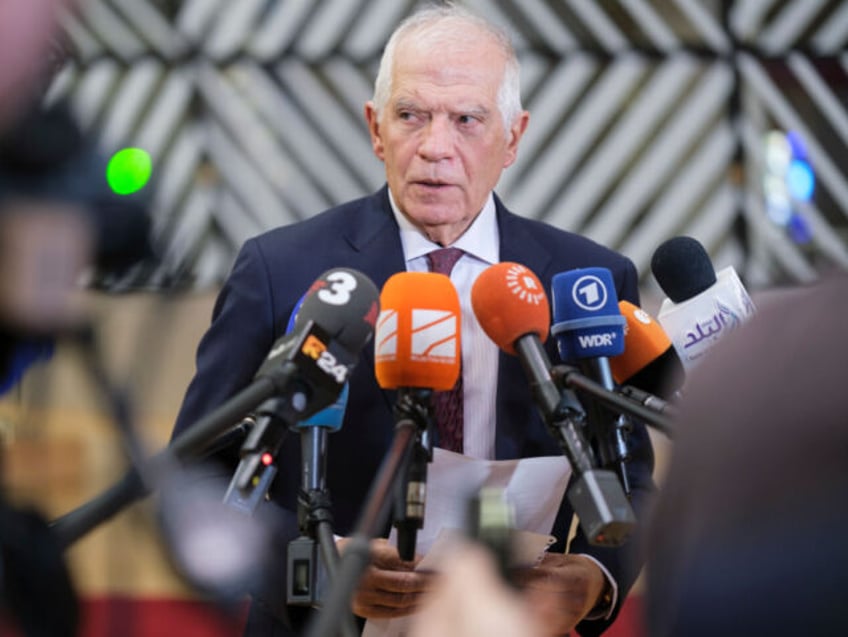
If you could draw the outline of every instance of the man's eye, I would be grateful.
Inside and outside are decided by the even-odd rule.
[[[476,117],[469,115],[460,115],[458,118],[459,123],[464,125],[471,124],[477,121]]]

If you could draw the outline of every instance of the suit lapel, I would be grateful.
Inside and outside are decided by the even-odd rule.
[[[380,290],[391,275],[407,270],[397,226],[388,199],[386,186],[379,191],[365,200],[364,204],[344,230],[343,235],[355,254],[355,266],[368,276]],[[375,375],[374,350],[373,344],[363,350],[363,355],[372,375]],[[380,390],[390,408],[394,404],[396,391]]]

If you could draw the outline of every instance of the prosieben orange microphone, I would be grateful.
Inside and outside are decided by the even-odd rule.
[[[426,388],[442,391],[452,389],[459,377],[461,354],[460,325],[460,302],[455,288],[447,275],[429,272],[402,272],[389,277],[380,294],[380,311],[375,334],[375,371],[378,383],[383,389],[412,388]]]
[[[625,330],[624,351],[621,355],[610,358],[610,366],[615,381],[619,384],[632,386],[659,397],[668,398],[683,385],[684,371],[682,364],[670,339],[658,322],[653,319],[647,312],[627,301],[619,301],[619,310],[626,320]]]

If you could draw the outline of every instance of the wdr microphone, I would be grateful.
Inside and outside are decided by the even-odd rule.
[[[680,236],[669,239],[659,246],[652,257],[651,268],[654,276],[668,298],[663,301],[657,318],[669,336],[685,368],[690,369],[726,333],[738,327],[755,313],[755,307],[734,269],[730,266],[716,274],[710,259],[702,245],[691,237]]]
[[[569,489],[568,497],[590,542],[597,545],[618,546],[627,538],[636,524],[635,516],[614,472],[596,468],[593,452],[583,435],[585,413],[570,389],[561,390],[551,375],[551,363],[542,344],[547,335],[550,324],[548,299],[540,282],[533,272],[521,264],[504,262],[489,267],[478,277],[472,287],[471,299],[474,312],[483,330],[503,351],[518,355],[529,381],[538,408],[551,432],[558,440],[578,479]]]
[[[553,323],[551,334],[556,337],[561,358],[565,361],[582,361],[621,355],[624,351],[624,331],[625,319],[617,308],[618,301],[611,273],[608,269],[596,267],[573,270],[557,274],[552,279]]]
[[[455,288],[446,275],[429,272],[400,272],[387,279],[380,296],[381,310],[377,324],[375,340],[375,374],[381,389],[398,389],[395,417],[399,426],[414,427],[417,433],[415,444],[410,448],[406,471],[405,490],[397,491],[394,524],[398,531],[398,552],[403,560],[414,560],[417,530],[423,527],[426,498],[427,465],[432,458],[433,417],[431,403],[432,391],[448,391],[454,387],[461,373],[460,302]]]
[[[617,295],[610,269],[599,267],[572,270],[557,274],[552,279],[553,317],[555,321],[550,332],[556,337],[562,361],[575,361],[584,375],[595,381],[609,391],[616,390],[608,357],[624,353],[624,318],[619,311]],[[630,426],[624,416],[620,416],[596,401],[591,401],[587,412],[590,428],[602,466],[609,468],[616,466],[625,491],[629,492],[625,465],[629,456],[625,435]]]

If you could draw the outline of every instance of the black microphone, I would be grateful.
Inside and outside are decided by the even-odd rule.
[[[224,496],[224,503],[251,516],[268,494],[272,482],[277,472],[276,461],[276,452],[282,445],[288,432],[288,423],[284,422],[279,411],[282,407],[281,398],[273,397],[268,399],[242,421],[238,428],[245,431],[239,451],[240,460]],[[285,333],[289,336],[295,327],[298,312],[307,296],[308,290],[300,298],[291,312]],[[232,439],[232,433],[224,438]]]
[[[559,387],[552,375],[551,364],[542,343],[550,326],[548,300],[541,283],[532,271],[518,263],[502,262],[486,269],[473,284],[471,296],[473,310],[484,331],[502,350],[519,357],[533,391],[535,402],[553,435],[557,437],[578,479],[569,490],[568,497],[590,542],[597,545],[618,546],[629,536],[636,524],[635,515],[614,472],[597,468],[594,455],[583,434],[585,426],[585,412],[573,392]]]
[[[668,297],[662,303],[657,319],[669,336],[685,369],[689,370],[728,332],[738,327],[754,314],[755,306],[732,266],[727,267],[716,273],[705,249],[695,238],[681,236],[669,239],[659,246],[652,257],[651,268],[655,278]]]

